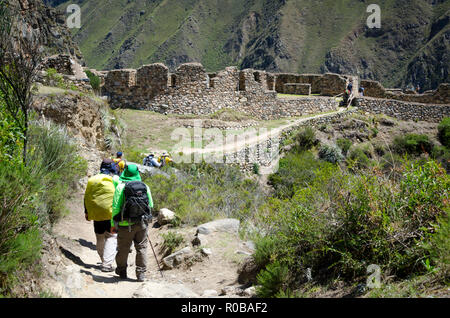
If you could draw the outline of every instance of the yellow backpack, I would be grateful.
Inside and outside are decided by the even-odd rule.
[[[89,178],[84,197],[84,201],[86,209],[88,213],[88,220],[103,221],[110,220],[112,216],[112,205],[115,189],[112,176],[105,175],[103,174],[99,174]]]

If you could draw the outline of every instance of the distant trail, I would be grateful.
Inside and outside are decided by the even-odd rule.
[[[262,134],[253,136],[249,138],[242,138],[236,142],[228,143],[222,146],[215,147],[197,148],[190,148],[174,149],[174,152],[183,152],[183,154],[191,154],[196,153],[203,154],[207,153],[216,152],[233,153],[243,149],[243,148],[259,144],[270,138],[274,138],[281,135],[283,131],[289,128],[294,127],[301,124],[306,121],[317,118],[325,117],[336,114],[345,112],[348,109],[342,108],[337,111],[330,113],[315,115],[294,120],[289,123],[279,127],[272,129],[268,129],[268,131]]]

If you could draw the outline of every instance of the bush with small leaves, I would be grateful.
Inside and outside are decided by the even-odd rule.
[[[296,146],[298,151],[304,151],[309,150],[318,144],[318,140],[316,138],[315,132],[313,128],[309,127],[306,127],[306,128],[295,136]]]
[[[319,158],[325,161],[335,164],[344,160],[344,157],[340,149],[334,146],[322,145],[319,149],[318,156],[319,154]]]
[[[162,248],[164,252],[164,256],[166,256],[172,254],[176,249],[178,247],[184,242],[184,238],[181,234],[171,231],[170,232],[161,234],[164,240],[163,245],[162,243]]]
[[[450,146],[450,117],[445,117],[440,123],[438,126],[438,138],[442,145],[443,145],[449,148]]]
[[[394,140],[394,149],[397,153],[402,154],[406,154],[419,155],[423,153],[428,153],[430,154],[433,148],[433,143],[429,139],[428,135],[412,134],[407,134],[404,136],[397,136]]]
[[[356,167],[360,169],[368,168],[370,164],[370,160],[364,151],[364,150],[358,147],[354,147],[356,148],[351,149],[347,157],[347,163],[349,166]]]
[[[276,262],[271,264],[267,265],[266,269],[262,270],[257,276],[257,279],[259,287],[257,289],[257,296],[264,298],[269,298],[273,297],[287,289],[287,284],[289,280],[289,268],[285,265]]]
[[[336,142],[338,147],[341,149],[342,153],[346,156],[348,152],[348,151],[352,145],[352,142],[350,140],[343,138],[338,138]]]

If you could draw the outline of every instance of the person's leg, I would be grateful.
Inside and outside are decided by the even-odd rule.
[[[112,233],[108,232],[105,232],[105,240],[103,258],[102,270],[106,271],[110,271],[114,270],[112,268],[113,262],[117,253],[117,234]]]
[[[96,235],[96,248],[99,255],[102,263],[104,262],[104,252],[106,237],[106,232],[108,232],[110,228],[110,221],[95,221],[93,222],[94,226],[94,231]]]
[[[100,257],[102,264],[104,261],[104,255],[105,237],[105,233],[101,234],[95,233],[96,237],[96,246],[97,252]]]
[[[148,241],[147,234],[148,226],[136,225],[135,224],[136,230],[134,238],[134,243],[136,250],[136,276],[139,282],[144,280],[147,267],[147,259]]]
[[[129,232],[129,227],[120,227],[120,225],[118,229],[117,240],[117,253],[115,258],[117,266],[116,273],[122,277],[122,278],[126,278],[127,260],[130,249],[133,239],[134,235],[133,231]]]

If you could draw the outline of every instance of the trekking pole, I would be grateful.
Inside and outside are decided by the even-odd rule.
[[[161,267],[160,268],[159,262],[158,260],[152,244],[148,234],[147,232],[147,237],[153,252],[158,268],[162,277],[163,278],[164,278]]]

